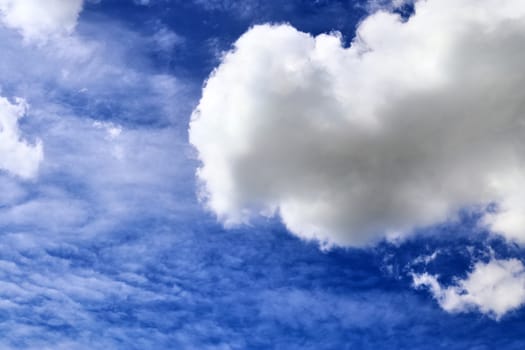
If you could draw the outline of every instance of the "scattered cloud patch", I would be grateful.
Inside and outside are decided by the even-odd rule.
[[[5,26],[20,31],[26,40],[44,41],[49,37],[58,35],[71,33],[75,27],[83,5],[83,0],[48,0],[44,1],[36,0],[0,0],[0,20]]]
[[[475,264],[473,271],[469,273],[465,279],[457,281],[455,285],[444,288],[439,282],[437,277],[426,273],[413,275],[413,283],[416,288],[424,287],[428,288],[443,309],[449,312],[463,312],[475,310],[499,319],[508,312],[518,308],[525,303],[525,267],[518,259],[501,260],[493,259],[487,263],[479,262]]]
[[[404,237],[416,228],[454,219],[458,210],[474,206],[481,208],[497,202],[499,207],[483,221],[486,226],[518,242],[525,243],[524,148],[525,120],[522,113],[525,87],[521,66],[525,58],[525,2],[513,0],[502,3],[491,0],[429,0],[415,2],[415,13],[407,19],[387,11],[377,11],[362,22],[350,47],[343,46],[339,33],[324,34],[314,37],[287,25],[258,25],[242,35],[206,83],[200,103],[193,113],[189,134],[202,162],[198,177],[202,184],[201,194],[207,206],[228,226],[246,223],[256,215],[279,215],[290,230],[301,238],[318,240],[327,244],[360,246],[388,237]]]
[[[165,27],[160,27],[154,34],[152,37],[153,41],[160,50],[168,52],[173,50],[179,44],[183,43],[184,39],[172,31]]]
[[[31,144],[23,140],[18,125],[18,121],[26,114],[27,105],[24,100],[18,99],[13,103],[0,96],[0,169],[23,178],[32,178],[36,176],[40,165],[44,158],[42,142],[37,140],[35,144]]]

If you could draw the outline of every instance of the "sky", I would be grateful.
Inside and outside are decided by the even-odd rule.
[[[522,349],[525,345],[525,196],[524,118],[525,4],[520,0],[112,0],[0,0],[0,349]]]

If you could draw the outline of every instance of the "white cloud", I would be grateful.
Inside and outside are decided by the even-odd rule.
[[[39,141],[32,145],[22,140],[18,124],[19,118],[23,117],[26,111],[27,106],[25,101],[18,99],[15,104],[10,103],[7,99],[0,97],[0,169],[6,171],[24,178],[31,178],[36,176],[40,164],[43,159],[43,150],[42,143]]]
[[[525,2],[518,0],[501,1],[489,0],[429,0],[416,2],[416,13],[406,22],[395,14],[379,11],[361,22],[351,48],[342,47],[339,34],[311,36],[286,25],[255,26],[241,37],[207,82],[190,126],[190,141],[197,148],[202,165],[198,173],[206,203],[226,225],[245,223],[258,214],[269,215],[279,213],[287,227],[300,237],[341,245],[363,245],[388,235],[403,236],[417,228],[453,218],[460,208],[498,203],[500,209],[486,218],[485,224],[517,241],[525,243],[525,218],[524,118],[525,82],[522,66],[525,59]]]
[[[75,27],[80,11],[82,10],[83,0],[0,0],[0,20],[6,26],[20,31],[26,40],[44,40],[48,37],[58,35],[70,33]]]
[[[494,259],[487,263],[477,263],[471,273],[463,280],[458,280],[454,286],[442,287],[435,276],[424,274],[413,276],[415,287],[427,287],[443,309],[449,312],[464,312],[476,309],[497,319],[501,318],[504,314],[521,306],[525,303],[525,267],[518,259],[500,260]]]

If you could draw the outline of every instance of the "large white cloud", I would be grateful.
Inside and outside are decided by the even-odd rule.
[[[416,13],[407,21],[386,11],[374,13],[362,22],[350,47],[342,46],[339,33],[325,34],[313,37],[288,25],[263,25],[254,27],[241,37],[206,83],[201,100],[192,117],[189,134],[202,162],[198,175],[203,184],[202,193],[208,206],[227,225],[246,223],[254,216],[279,214],[289,229],[300,237],[341,245],[363,245],[390,234],[397,235],[407,234],[415,228],[450,219],[460,208],[498,203],[498,210],[487,216],[484,222],[493,229],[521,242],[525,242],[525,72],[525,2],[518,0],[429,0],[416,2]]]
[[[6,171],[24,178],[32,178],[37,174],[39,166],[43,158],[43,148],[40,141],[33,145],[30,144],[21,139],[21,135],[18,125],[18,119],[24,116],[26,109],[26,103],[22,100],[17,100],[14,104],[9,102],[7,99],[0,97],[0,170]]]
[[[463,280],[458,280],[455,286],[442,287],[435,276],[427,274],[414,275],[414,286],[419,287],[427,287],[437,300],[442,308],[449,312],[464,312],[472,310],[477,310],[498,319],[508,312],[517,308],[525,303],[525,267],[518,259],[500,260],[493,259],[487,263],[477,263],[471,273]]]
[[[44,40],[51,36],[66,34],[72,31],[76,25],[79,14],[82,9],[83,0],[0,0],[0,19],[6,26],[20,31],[26,40]]]

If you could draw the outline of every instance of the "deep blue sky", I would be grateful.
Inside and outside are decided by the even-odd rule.
[[[187,144],[187,129],[191,111],[197,104],[204,81],[219,62],[219,55],[253,24],[285,22],[312,34],[341,31],[347,43],[353,38],[356,25],[368,13],[365,4],[351,1],[309,0],[273,1],[208,1],[152,0],[149,5],[139,5],[130,0],[88,1],[79,19],[77,34],[81,39],[104,44],[98,60],[134,73],[131,79],[119,82],[119,72],[71,83],[62,81],[53,69],[43,68],[7,75],[12,59],[3,69],[2,94],[7,97],[22,96],[33,106],[21,126],[30,138],[43,137],[48,163],[37,181],[21,182],[25,195],[15,203],[0,204],[2,212],[0,242],[0,349],[450,349],[524,349],[525,310],[512,311],[499,321],[477,312],[450,314],[441,309],[428,291],[413,289],[410,273],[426,271],[438,275],[444,284],[466,275],[474,259],[487,260],[491,253],[503,258],[523,256],[524,250],[479,231],[476,214],[465,213],[459,222],[425,229],[409,240],[396,244],[385,242],[367,249],[334,248],[324,252],[316,243],[303,241],[287,232],[278,219],[262,219],[244,227],[225,229],[197,201],[194,174],[198,164],[194,150]],[[85,120],[111,123],[123,127],[124,145],[131,148],[130,164],[119,166],[106,159],[109,145],[82,138]],[[165,95],[144,79],[150,76],[174,77],[177,91]],[[40,60],[39,49],[19,46],[25,60]],[[36,209],[10,210],[19,204],[37,201]],[[439,250],[437,258],[427,264],[416,260]],[[3,31],[13,50],[18,39],[14,33]],[[80,64],[70,73],[81,77],[88,64]],[[169,34],[166,46],[154,38],[157,33]],[[74,135],[65,137],[67,129],[82,126]],[[61,118],[45,117],[52,111]]]

